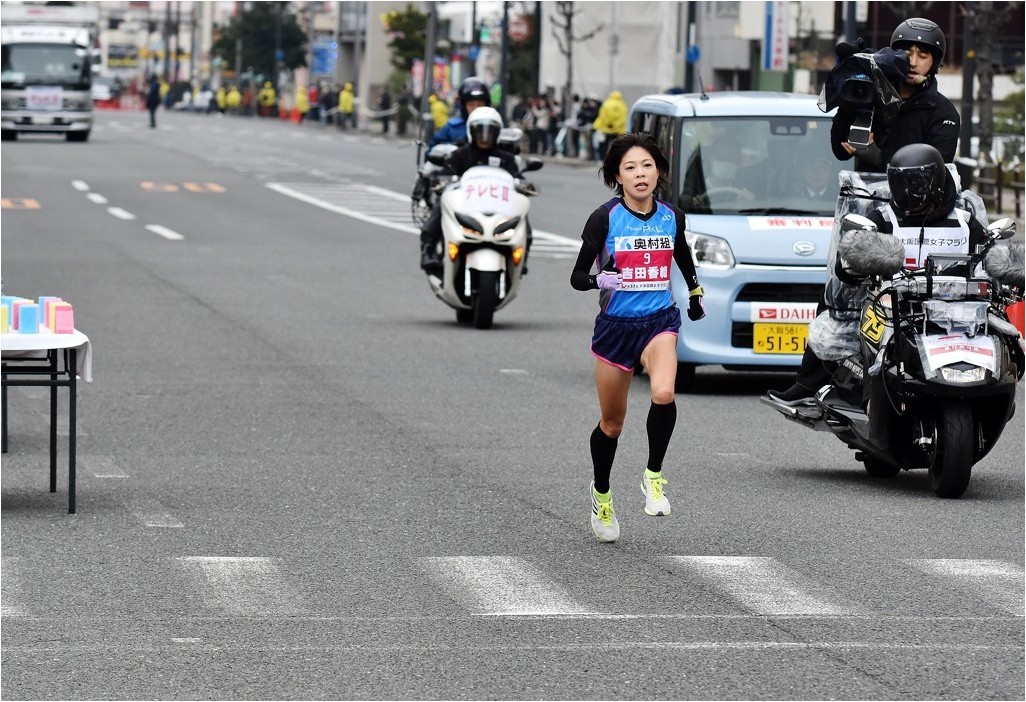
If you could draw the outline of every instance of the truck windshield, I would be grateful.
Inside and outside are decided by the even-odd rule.
[[[84,90],[89,89],[91,70],[87,49],[73,45],[37,43],[39,44],[10,44],[2,46],[2,68],[0,68],[0,82],[4,88],[14,88],[33,85],[59,86],[68,89]]]
[[[797,214],[828,216],[833,214],[839,187],[838,173],[845,165],[834,158],[829,143],[830,120],[804,117],[746,117],[682,120],[682,129],[678,203],[685,213],[750,215]]]

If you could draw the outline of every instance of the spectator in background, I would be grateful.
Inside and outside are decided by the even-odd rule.
[[[309,94],[305,85],[298,85],[296,89],[295,98],[295,106],[298,112],[298,120],[300,125],[306,117],[310,109]]]
[[[563,130],[563,152],[566,157],[571,158],[577,158],[579,151],[579,145],[578,141],[580,132],[579,123],[581,104],[579,94],[574,94],[568,108],[564,122]]]
[[[621,91],[613,90],[599,108],[598,115],[593,123],[596,135],[601,140],[597,146],[599,159],[604,159],[610,143],[620,134],[626,133],[628,108],[622,97]]]
[[[435,95],[433,94],[429,96],[429,106],[433,121],[434,129],[436,131],[444,127],[449,119],[450,113],[449,109],[446,103]]]
[[[529,153],[534,154],[546,154],[549,129],[551,122],[551,115],[547,99],[542,96],[536,96],[532,101],[530,111],[532,118],[532,125],[528,132],[529,140]]]
[[[376,107],[382,126],[382,134],[389,134],[390,120],[392,112],[392,97],[386,85],[380,89]]]
[[[150,121],[150,128],[156,128],[156,112],[161,102],[160,89],[160,85],[156,76],[151,75],[145,99],[146,107],[149,113]]]
[[[234,115],[238,115],[241,104],[241,94],[237,86],[233,85],[229,91],[228,90],[226,101],[228,111]]]
[[[405,136],[407,132],[408,124],[411,114],[411,109],[414,103],[413,95],[408,87],[404,87],[397,98],[398,111],[397,112],[397,134],[400,136]]]
[[[276,102],[276,91],[270,81],[264,83],[257,96],[259,107],[259,115],[262,117],[269,117],[274,116],[272,112]]]
[[[584,154],[588,161],[598,161],[593,139],[593,133],[594,129],[593,124],[598,115],[599,103],[597,96],[590,94],[582,101],[578,116],[578,127],[580,134],[580,138],[584,145]]]
[[[356,128],[356,122],[354,108],[354,100],[353,83],[347,82],[340,93],[338,100],[338,124],[341,129]]]

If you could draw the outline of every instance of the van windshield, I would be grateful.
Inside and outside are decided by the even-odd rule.
[[[829,135],[831,120],[803,117],[765,117],[725,118],[682,120],[682,131],[678,205],[685,213],[706,214],[804,214],[826,216],[833,215],[839,188],[838,173],[846,164],[835,159],[830,148]]]

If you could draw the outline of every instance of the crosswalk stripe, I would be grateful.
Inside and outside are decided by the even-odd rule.
[[[587,611],[547,577],[521,558],[513,556],[464,556],[460,557],[427,557],[419,559],[425,571],[455,599],[474,611],[477,615],[556,615],[583,614]]]
[[[988,599],[995,606],[1016,616],[1026,616],[1024,581],[1024,571],[1022,567],[1002,561],[994,560],[950,559],[910,559],[906,562],[926,573],[954,579],[969,589],[977,591]]]
[[[772,558],[762,557],[667,556],[669,560],[682,565],[699,577],[737,601],[746,608],[760,615],[839,615],[852,613],[850,608],[841,607],[808,594],[808,588],[800,583],[800,577]]]
[[[276,566],[270,559],[261,557],[194,557],[178,559],[195,575],[200,575],[200,584],[207,602],[211,606],[239,615],[291,615],[297,613],[295,595],[289,591]]]
[[[16,564],[17,558],[3,557],[0,561],[0,580],[3,586],[0,595],[0,616],[5,617],[23,616],[26,614],[16,601],[16,593],[19,589],[19,579]]]

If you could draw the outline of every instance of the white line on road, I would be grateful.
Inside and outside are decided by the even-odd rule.
[[[107,209],[111,215],[123,220],[132,220],[136,219],[136,216],[119,207],[112,207]]]
[[[184,525],[167,512],[164,507],[157,502],[152,500],[138,499],[133,499],[128,505],[133,514],[147,527],[160,528],[183,528]]]
[[[163,237],[166,239],[175,241],[184,239],[184,236],[168,228],[161,225],[146,225],[146,229]]]
[[[909,563],[926,573],[948,577],[960,581],[963,585],[988,597],[990,602],[1000,609],[1021,617],[1026,615],[1024,580],[1024,571],[1022,567],[1006,562],[994,560],[940,559],[909,559]]]
[[[339,214],[370,223],[406,233],[419,234],[419,229],[411,225],[388,221],[377,217],[369,216],[357,210],[326,202],[320,199],[299,191],[288,185],[277,183],[266,183],[267,187],[285,195]]]
[[[81,180],[75,180],[71,183],[73,188],[81,192],[85,192],[89,190],[88,184]]]
[[[83,466],[87,469],[94,478],[128,478],[129,476],[117,467],[112,456],[106,455],[81,455],[78,459]]]
[[[98,193],[88,192],[86,196],[89,200],[97,204],[105,204],[109,201],[106,198]]]
[[[800,584],[796,575],[771,558],[757,557],[669,556],[668,559],[683,565],[719,590],[727,594],[748,609],[762,615],[824,615],[847,614],[850,610],[816,598],[807,593],[807,589]]]
[[[202,581],[202,589],[209,605],[239,615],[295,615],[295,595],[288,590],[276,566],[270,559],[261,557],[181,557],[180,561],[188,568],[197,569]]]
[[[558,586],[522,559],[512,556],[468,557],[427,557],[419,559],[428,575],[432,577],[456,600],[464,603],[479,615],[508,616],[581,614],[586,611]]]

